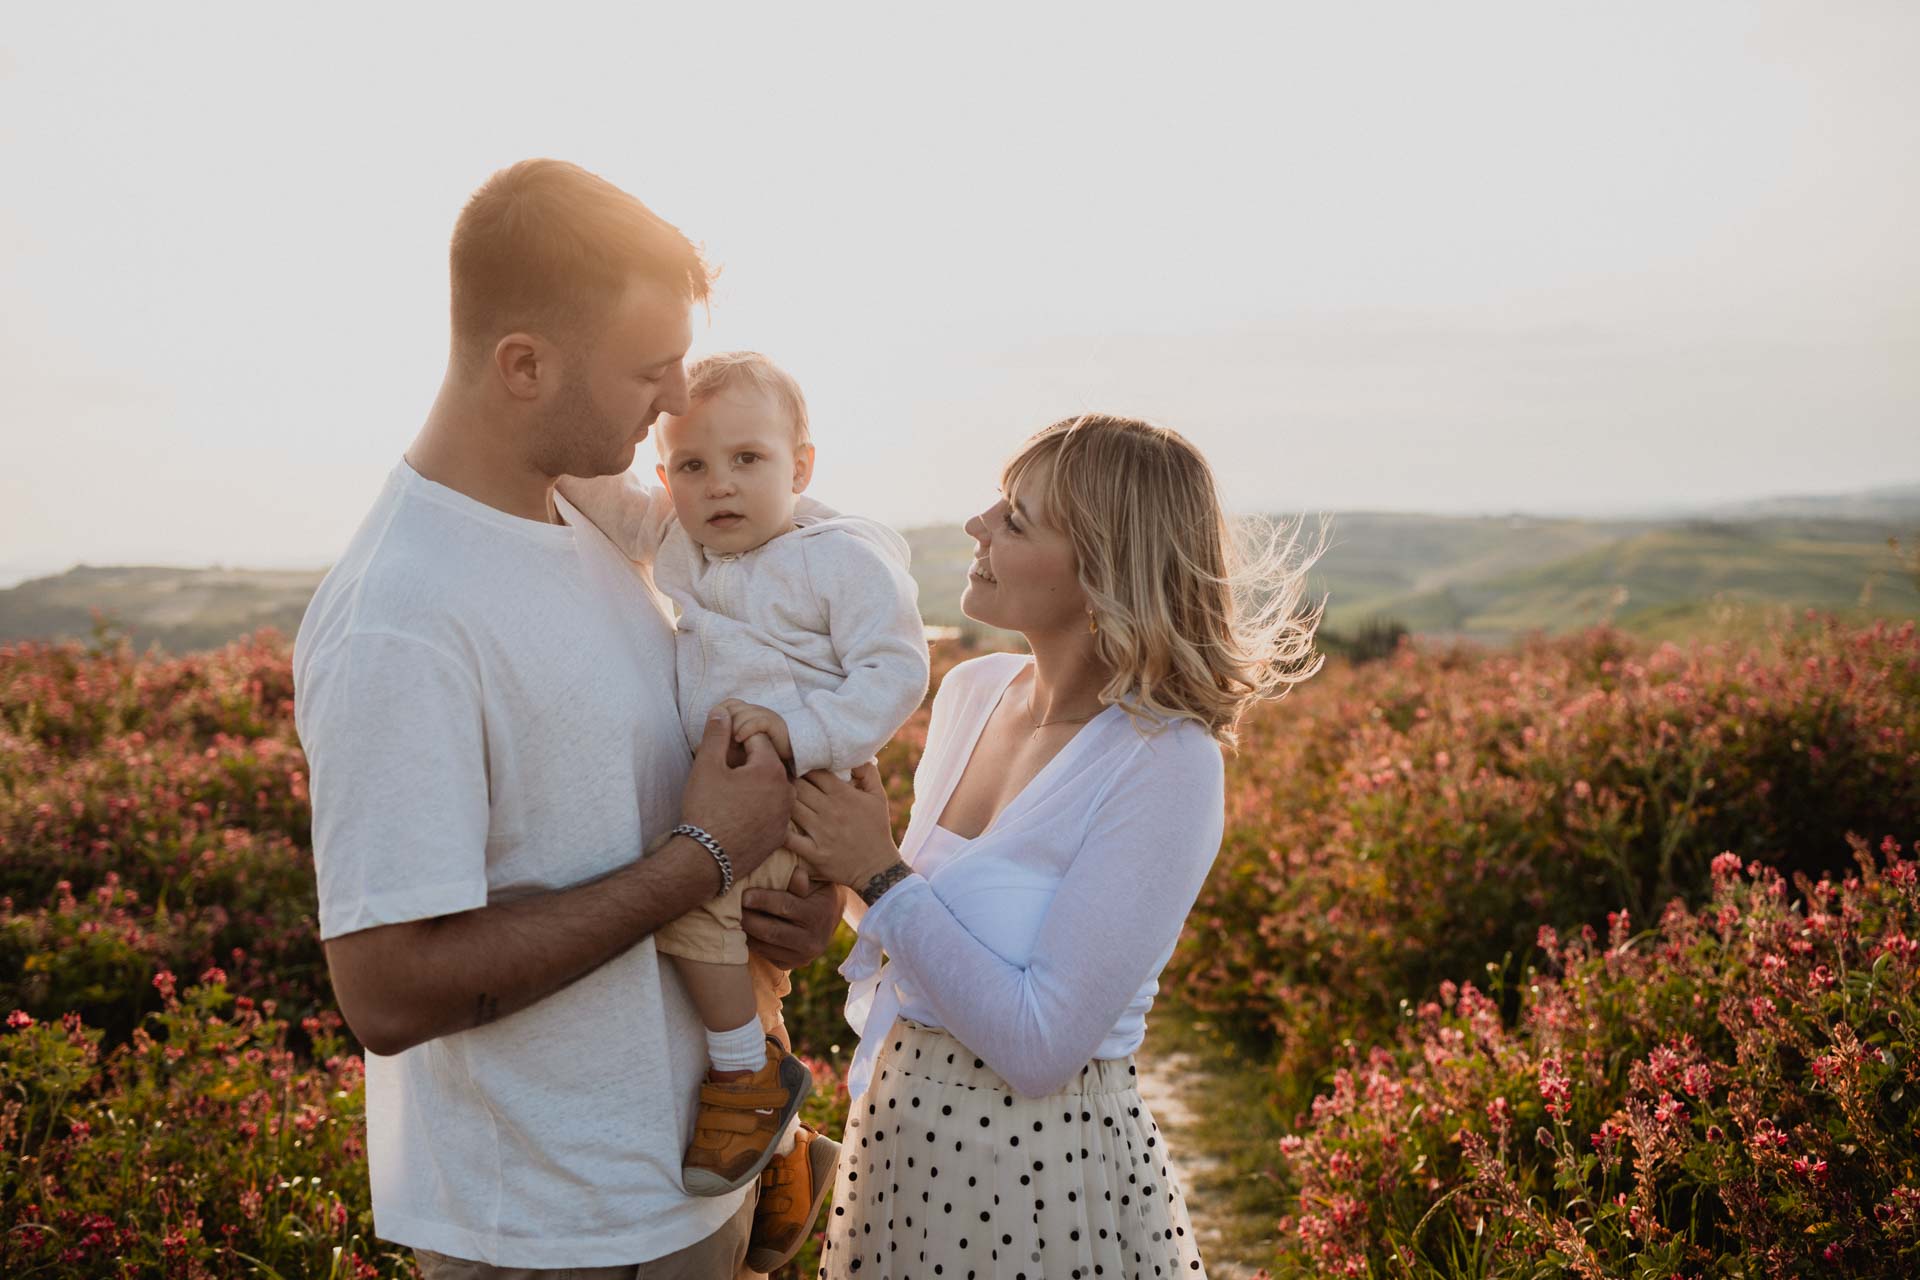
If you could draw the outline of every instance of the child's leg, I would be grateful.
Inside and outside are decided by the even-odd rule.
[[[782,998],[791,991],[791,983],[787,973],[760,957],[749,953],[748,970],[754,993],[758,1019],[766,1034],[791,1052],[792,1042],[783,1019]],[[799,1123],[797,1116],[782,1136],[776,1150],[776,1155],[785,1156],[793,1151]]]
[[[811,1072],[777,1043],[770,1047],[758,1012],[745,935],[740,928],[740,895],[747,886],[759,886],[755,877],[771,875],[766,863],[732,893],[713,900],[655,932],[657,951],[672,959],[705,1026],[712,1069],[700,1090],[693,1135],[682,1170],[686,1189],[692,1195],[719,1195],[739,1188],[758,1175],[780,1147],[812,1086]]]
[[[736,1079],[759,1070],[766,1065],[765,1034],[758,1014],[754,984],[747,964],[699,961],[677,956],[672,957],[706,1030],[712,1080]]]

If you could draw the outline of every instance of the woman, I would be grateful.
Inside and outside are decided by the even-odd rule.
[[[1266,544],[1248,574],[1233,574],[1231,540],[1205,460],[1176,433],[1129,419],[1088,416],[1055,424],[1029,440],[1004,469],[1001,499],[966,525],[979,547],[961,606],[971,619],[1024,634],[1033,655],[994,654],[956,666],[940,686],[916,779],[912,821],[898,850],[889,835],[884,795],[870,770],[853,785],[815,774],[797,784],[794,847],[822,873],[856,890],[860,942],[846,964],[849,1020],[862,1036],[848,1079],[853,1099],[821,1274],[832,1277],[1110,1277],[1203,1275],[1187,1214],[1131,1063],[1163,968],[1221,841],[1224,803],[1221,750],[1247,706],[1311,675],[1313,615],[1295,616],[1303,571]]]

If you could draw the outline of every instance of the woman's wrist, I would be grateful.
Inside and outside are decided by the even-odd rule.
[[[887,864],[855,878],[850,886],[861,900],[869,907],[875,905],[886,892],[911,875],[911,868],[897,857]]]

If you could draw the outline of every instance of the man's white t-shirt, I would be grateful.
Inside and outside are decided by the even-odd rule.
[[[690,763],[677,715],[672,629],[634,565],[561,498],[565,527],[518,519],[423,478],[402,462],[308,608],[295,645],[296,726],[309,759],[321,937],[448,914],[577,884],[628,864],[674,823]],[[677,978],[665,978],[650,939],[528,1009],[392,1056],[367,1055],[369,1162],[377,1234],[386,1240],[507,1267],[556,1268],[634,1264],[671,1253],[713,1233],[739,1208],[743,1194],[690,1199],[679,1175],[707,1053],[701,1026]]]

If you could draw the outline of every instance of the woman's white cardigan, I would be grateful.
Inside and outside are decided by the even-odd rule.
[[[859,942],[840,972],[850,980],[847,1020],[863,1038],[848,1075],[854,1097],[866,1089],[880,1042],[898,1014],[948,1030],[1021,1094],[1040,1097],[1063,1087],[1091,1058],[1122,1058],[1139,1047],[1159,978],[1221,843],[1224,819],[1224,770],[1220,746],[1194,721],[1180,721],[1146,732],[1123,709],[1111,706],[1086,724],[980,836],[889,891],[858,920]],[[946,675],[936,698],[901,856],[912,866],[956,786],[989,715],[1011,681],[1032,660],[1022,655],[994,654],[962,664]]]

